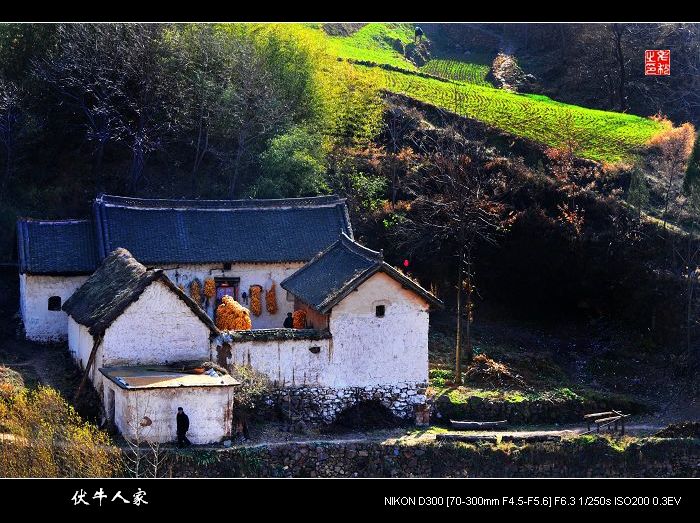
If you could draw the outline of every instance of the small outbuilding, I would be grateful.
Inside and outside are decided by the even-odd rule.
[[[210,357],[210,338],[221,334],[206,313],[159,269],[149,269],[134,259],[126,249],[117,249],[108,255],[98,268],[64,305],[63,309],[68,315],[68,339],[70,352],[87,374],[103,401],[107,415],[125,435],[132,435],[144,417],[154,422],[145,438],[160,441],[171,441],[175,438],[174,424],[178,405],[186,408],[192,422],[193,441],[199,443],[217,442],[230,435],[230,424],[234,387],[238,384],[228,375],[198,375],[174,370],[170,365],[183,361],[208,361]]]
[[[195,444],[216,443],[231,436],[234,390],[241,383],[220,369],[191,368],[179,370],[171,366],[129,366],[121,367],[99,368],[100,373],[107,379],[104,384],[106,416],[114,423],[122,435],[133,441],[171,442],[176,432],[176,411],[181,406],[190,419],[189,440]]]

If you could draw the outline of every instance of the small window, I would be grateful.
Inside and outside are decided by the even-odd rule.
[[[226,271],[231,270],[231,263],[223,263],[223,270],[225,270]]]
[[[384,317],[385,315],[385,305],[377,305],[375,309],[375,315],[378,317]]]
[[[60,296],[53,296],[48,298],[48,310],[53,311],[60,311],[61,309],[61,301],[62,301]]]

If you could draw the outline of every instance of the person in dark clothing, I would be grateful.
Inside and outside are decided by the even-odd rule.
[[[178,407],[178,412],[176,417],[177,427],[177,431],[178,447],[180,448],[191,445],[191,443],[186,436],[186,434],[189,428],[189,418],[184,412],[183,407]]]
[[[416,26],[415,29],[415,37],[414,41],[416,44],[420,43],[422,38],[424,34],[422,28],[421,30],[420,26]]]
[[[283,326],[285,328],[293,328],[293,317],[291,312],[290,312],[286,314],[288,315],[287,316],[284,321]]]

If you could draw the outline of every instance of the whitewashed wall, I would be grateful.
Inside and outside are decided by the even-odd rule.
[[[193,311],[162,282],[156,281],[147,287],[138,299],[127,307],[121,315],[106,329],[102,346],[102,365],[109,366],[166,363],[183,360],[208,359],[210,350],[210,330]]]
[[[246,364],[265,374],[275,383],[280,386],[294,386],[322,384],[331,372],[332,362],[329,339],[321,340],[291,340],[238,342],[233,344],[231,362],[239,365]],[[310,347],[320,347],[319,353],[315,354],[310,351]]]
[[[176,417],[178,407],[182,406],[190,421],[190,428],[187,437],[193,444],[219,443],[222,439],[231,437],[234,387],[185,387],[181,388],[124,390],[105,378],[104,397],[105,408],[108,408],[109,390],[113,391],[115,400],[114,421],[120,432],[127,437],[132,439],[136,438],[136,427],[140,430],[140,436],[143,441],[159,442],[163,443],[177,440]],[[144,416],[148,416],[154,422],[148,428],[139,428],[139,422]]]
[[[231,360],[236,363],[247,363],[281,385],[315,385],[337,388],[428,382],[428,305],[426,301],[384,274],[378,272],[333,308],[330,319],[331,340],[295,340],[238,342],[233,344]],[[375,305],[385,305],[385,317],[375,317]],[[308,351],[313,345],[322,348],[317,355]]]
[[[347,386],[370,385],[409,382],[428,382],[428,349],[429,307],[426,301],[385,274],[380,272],[372,276],[333,308],[330,319],[330,330],[333,337],[333,358],[337,371],[332,378],[332,386]],[[385,305],[385,316],[380,318],[375,315],[376,305]]]
[[[263,292],[262,314],[258,317],[251,315],[252,324],[254,329],[271,328],[282,328],[287,313],[293,311],[293,301],[287,301],[287,292],[279,286],[280,282],[300,268],[304,263],[277,263],[273,264],[253,263],[234,263],[230,270],[222,270],[223,264],[182,265],[177,267],[162,267],[173,283],[185,285],[185,290],[189,295],[189,284],[194,278],[198,278],[203,284],[205,278],[223,277],[240,278],[239,294],[243,292],[249,293],[250,285],[260,285],[264,287],[270,275],[276,286],[276,290],[278,310],[273,316],[266,311]],[[207,308],[208,315],[214,319],[213,302]]]
[[[68,317],[68,343],[70,354],[83,371],[86,367],[94,345],[94,338],[89,332],[88,327],[77,323],[72,317]],[[97,350],[94,361],[88,376],[96,390],[101,393],[104,377],[98,370],[103,364],[103,355],[102,346],[100,345]]]
[[[60,296],[63,304],[75,291],[82,284],[87,280],[88,276],[55,276],[20,274],[20,312],[27,338],[35,341],[44,342],[65,341],[68,336],[68,315],[61,310],[57,311],[48,311],[48,299],[52,296]]]

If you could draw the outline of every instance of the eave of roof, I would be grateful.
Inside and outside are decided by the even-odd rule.
[[[95,199],[93,206],[98,252],[104,258],[110,250],[120,247],[128,247],[141,262],[151,265],[174,263],[263,263],[306,262],[313,256],[315,249],[325,247],[340,233],[353,234],[345,199],[334,196],[261,200],[186,200],[129,198],[102,194]],[[257,247],[256,234],[268,230],[266,247]],[[233,236],[228,243],[221,243],[221,231],[227,231]],[[262,223],[263,231],[256,231],[257,222]],[[216,213],[220,215],[208,217],[206,213]],[[260,213],[260,218],[254,217],[253,213]],[[304,234],[306,227],[312,235]]]
[[[214,387],[232,387],[241,385],[241,382],[228,375],[221,375],[216,377],[205,374],[196,374],[174,371],[166,366],[151,365],[143,366],[102,367],[98,369],[104,376],[121,388],[127,390],[185,388]]]

